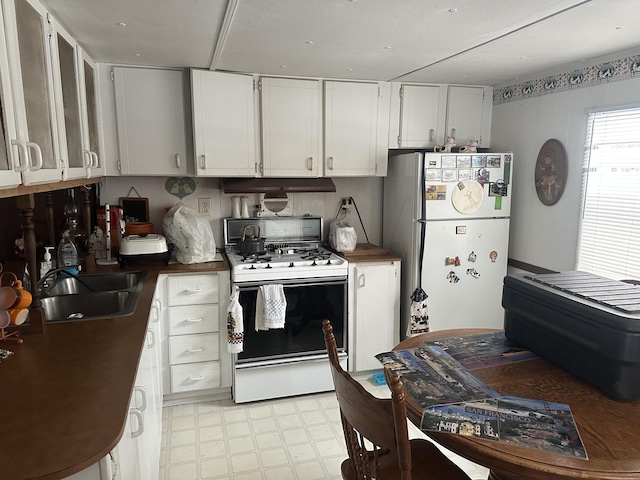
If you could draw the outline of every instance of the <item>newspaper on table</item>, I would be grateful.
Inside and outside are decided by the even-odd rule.
[[[423,409],[421,430],[443,432],[502,442],[586,459],[587,455],[576,426],[569,405],[539,400],[521,398],[501,395],[474,376],[459,362],[441,347],[433,344],[411,349],[382,353],[375,356],[383,365],[402,377],[404,389]]]

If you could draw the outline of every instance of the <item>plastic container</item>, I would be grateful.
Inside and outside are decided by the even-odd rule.
[[[505,334],[508,339],[527,348],[600,390],[610,399],[628,401],[640,398],[640,287],[584,272],[573,272],[553,274],[509,274],[504,280],[502,304],[505,309]]]
[[[80,259],[77,247],[73,241],[70,230],[66,230],[63,234],[58,247],[58,263],[59,267],[74,266],[74,267],[78,265]],[[79,272],[77,268],[71,268],[66,271],[72,274],[78,274]]]
[[[40,264],[40,278],[44,277],[47,272],[53,268],[53,265],[51,251],[55,247],[51,246],[46,246],[44,255],[43,260]]]

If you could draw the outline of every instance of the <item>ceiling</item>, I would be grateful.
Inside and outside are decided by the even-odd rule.
[[[227,71],[281,75],[370,80],[497,85],[581,62],[635,50],[640,54],[640,0],[270,0],[40,0],[97,62],[168,67],[191,67]]]

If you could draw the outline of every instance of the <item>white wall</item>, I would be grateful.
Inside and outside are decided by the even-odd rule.
[[[342,198],[352,196],[359,210],[370,243],[381,245],[382,236],[381,229],[383,178],[370,178],[333,178],[337,191],[333,193],[299,193],[291,194],[294,215],[310,214],[323,216],[325,220],[325,237],[328,233],[329,222],[334,219]],[[138,196],[133,192],[129,193],[132,186],[143,197],[149,198],[150,221],[154,224],[154,232],[163,234],[162,222],[166,207],[171,207],[180,201],[179,197],[169,194],[165,189],[166,177],[118,176],[120,177],[103,177],[98,191],[100,203],[119,204],[119,197]],[[202,197],[211,197],[212,203],[211,224],[217,246],[223,247],[222,226],[222,218],[231,216],[231,195],[223,193],[220,179],[195,177],[196,189],[194,193],[182,199],[183,204],[197,210],[197,198]],[[359,243],[367,242],[355,209],[345,218],[356,230]],[[259,204],[258,194],[249,194],[249,204]]]
[[[640,80],[636,78],[589,86],[581,86],[570,90],[494,105],[492,125],[492,151],[514,151],[512,213],[509,258],[553,270],[564,271],[574,269],[578,228],[586,122],[589,109],[627,105],[640,103]],[[552,138],[558,139],[566,148],[568,162],[568,176],[564,193],[561,199],[553,206],[546,206],[539,201],[534,184],[534,170],[539,151],[544,142]]]

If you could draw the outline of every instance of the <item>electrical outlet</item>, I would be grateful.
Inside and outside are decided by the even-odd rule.
[[[203,215],[207,216],[211,216],[211,198],[209,197],[200,197],[202,198],[198,198],[198,212]]]

